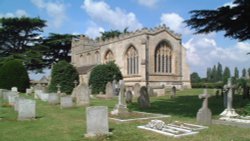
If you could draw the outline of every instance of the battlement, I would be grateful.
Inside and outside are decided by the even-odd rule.
[[[99,47],[105,45],[110,44],[114,42],[116,42],[130,38],[132,38],[136,36],[139,36],[144,34],[153,35],[163,31],[167,31],[170,35],[177,39],[181,39],[181,34],[175,33],[174,31],[170,30],[170,28],[163,24],[157,27],[153,28],[143,28],[139,30],[133,31],[135,32],[130,32],[124,33],[120,35],[117,37],[112,38],[104,40],[104,41],[101,39],[100,38],[96,39],[95,40],[88,37],[86,37],[80,36],[80,38],[76,38],[72,39],[72,48],[77,47],[82,47],[85,49],[91,49]]]

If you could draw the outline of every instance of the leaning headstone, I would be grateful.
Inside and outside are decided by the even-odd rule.
[[[86,111],[87,133],[84,135],[87,137],[91,137],[99,135],[103,135],[110,134],[109,132],[108,117],[108,108],[105,106],[95,106],[91,107],[87,107]]]
[[[48,96],[48,103],[53,105],[58,104],[60,103],[60,99],[58,94],[56,93],[50,93]]]
[[[126,96],[126,102],[127,104],[132,103],[133,96],[131,91],[129,90],[125,92],[127,93],[125,94]]]
[[[81,83],[75,88],[74,89],[71,96],[72,96],[72,98],[76,100],[76,106],[84,106],[89,105],[90,97],[90,91],[88,87],[85,83],[81,82],[83,83]]]
[[[69,108],[73,107],[73,101],[71,96],[63,96],[65,97],[61,97],[60,101],[60,105],[61,109],[65,108]]]
[[[15,92],[19,92],[18,91],[17,87],[13,87],[12,86],[11,91]]]
[[[109,99],[113,98],[113,91],[111,82],[108,82],[106,85],[105,92],[106,98]]]
[[[140,95],[140,89],[141,87],[139,83],[136,83],[134,86],[134,95],[135,97],[139,97]]]
[[[226,86],[227,90],[228,88],[227,99],[227,107],[220,115],[224,117],[229,117],[229,118],[233,117],[237,117],[239,116],[236,112],[234,108],[233,110],[233,90],[232,90],[234,86],[232,84],[231,78],[228,78],[228,84]]]
[[[200,100],[201,99],[205,99],[203,101],[202,107],[199,110],[197,114],[197,120],[198,124],[207,125],[211,125],[212,121],[212,115],[211,111],[208,107],[208,99],[210,96],[211,95],[207,94],[207,90],[205,88],[204,93],[204,94],[199,95]]]
[[[148,96],[147,88],[144,86],[142,86],[140,90],[140,96],[138,98],[138,103],[141,109],[142,108],[146,108],[150,107],[150,103],[149,94]]]
[[[19,104],[18,107],[18,120],[25,120],[34,119],[36,116],[36,102],[34,100],[26,99],[20,99],[18,103]]]

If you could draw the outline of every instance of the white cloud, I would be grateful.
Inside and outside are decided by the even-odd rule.
[[[157,3],[159,0],[138,0],[138,2],[139,4],[150,8],[155,7]]]
[[[86,35],[89,37],[93,38],[93,39],[102,35],[101,34],[100,32],[104,32],[104,28],[103,28],[99,26],[95,23],[94,22],[90,22],[90,24],[87,28],[85,32],[85,36]]]
[[[247,67],[248,69],[249,65],[250,55],[246,55],[247,52],[250,52],[250,43],[248,42],[239,42],[229,47],[221,47],[217,45],[216,40],[212,37],[201,35],[203,36],[197,35],[192,38],[183,44],[183,46],[187,48],[187,60],[193,70],[192,71],[198,72],[202,74],[202,71],[204,76],[207,67],[211,67],[217,63],[218,62],[219,62],[224,66],[229,66],[233,72],[233,68],[237,66],[239,68]]]
[[[123,10],[118,7],[117,7],[114,9],[113,9],[106,3],[104,1],[100,1],[96,2],[92,0],[85,0],[81,8],[85,10],[90,17],[91,17],[94,22],[98,23],[102,23],[107,24],[113,28],[116,29],[122,30],[126,28],[127,27],[131,30],[136,30],[134,29],[142,28],[142,24],[137,19],[135,14],[131,12],[127,13],[125,10]]]
[[[43,0],[31,0],[32,3],[39,8],[42,9],[46,10],[47,14],[53,19],[52,24],[54,27],[59,28],[67,18],[66,13],[66,5],[64,3],[56,2],[52,3],[54,2],[46,2]]]
[[[184,19],[179,15],[176,13],[163,13],[161,16],[160,21],[161,19],[161,24],[165,24],[166,26],[170,27],[170,29],[178,33],[185,34],[189,34],[192,32],[186,27],[185,26],[184,22],[183,24]]]
[[[10,13],[10,12],[3,14],[4,13],[0,13],[0,18],[3,17],[7,17],[5,18],[10,17],[17,17],[28,16],[27,12],[24,10],[19,9],[14,12],[16,13]]]
[[[230,6],[231,8],[237,6],[237,4],[235,4],[231,1],[232,2],[228,2],[223,5],[224,6]]]

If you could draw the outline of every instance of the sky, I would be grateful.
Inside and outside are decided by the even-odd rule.
[[[215,9],[224,5],[232,5],[232,0],[204,0],[200,1],[194,0],[0,0],[0,17],[19,17],[23,16],[34,17],[39,17],[47,21],[47,27],[44,29],[43,36],[48,36],[49,33],[58,33],[62,34],[66,33],[73,34],[84,34],[92,38],[100,37],[100,32],[114,30],[121,30],[121,31],[127,27],[130,32],[144,27],[151,28],[164,24],[177,33],[182,34],[182,44],[187,50],[187,61],[191,72],[198,72],[200,76],[205,77],[207,67],[211,67],[219,62],[221,63],[223,67],[227,66],[231,68],[231,75],[234,67],[238,67],[240,71],[244,68],[250,68],[250,55],[245,54],[250,51],[250,41],[240,42],[234,39],[226,38],[223,36],[223,32],[194,35],[194,31],[185,25],[183,21],[190,18],[190,11],[192,10]],[[30,73],[30,79],[40,79],[43,74],[38,74]],[[45,74],[49,75],[49,70],[45,70]]]

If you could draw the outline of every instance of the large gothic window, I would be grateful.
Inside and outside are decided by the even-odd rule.
[[[105,55],[104,59],[104,63],[107,63],[111,61],[114,61],[114,56],[111,50],[108,50]]]
[[[155,57],[155,72],[158,73],[172,73],[172,52],[171,48],[167,42],[163,41],[164,42],[159,43],[157,47],[156,46]]]
[[[127,65],[127,73],[128,75],[133,74],[138,74],[138,69],[139,71],[138,67],[139,67],[138,61],[139,63],[138,58],[138,53],[135,48],[136,47],[130,46],[127,51],[126,53]]]

